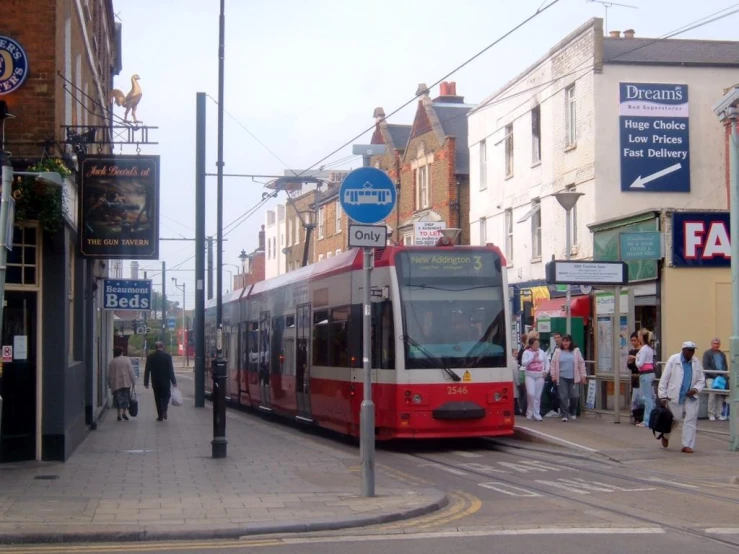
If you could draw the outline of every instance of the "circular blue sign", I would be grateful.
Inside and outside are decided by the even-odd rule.
[[[372,225],[385,220],[395,207],[397,196],[395,185],[386,173],[382,170],[370,167],[363,167],[352,171],[346,176],[341,185],[339,193],[339,201],[346,215],[357,223]]]
[[[21,46],[14,40],[0,35],[0,95],[8,94],[15,91],[23,84],[27,77],[29,65],[27,55]]]

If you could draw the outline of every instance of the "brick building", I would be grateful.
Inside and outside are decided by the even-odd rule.
[[[292,271],[301,267],[305,250],[306,232],[306,225],[313,226],[316,222],[316,211],[315,204],[318,190],[312,189],[296,197],[286,204],[286,220],[290,222],[290,231],[287,236],[285,251],[287,271]],[[316,230],[314,229],[308,245],[308,264],[313,263],[314,259],[314,253]]]
[[[317,221],[315,233],[314,254],[314,261],[320,261],[340,253],[348,248],[348,219],[344,213],[338,201],[340,183],[331,183],[324,191],[319,191],[317,201]]]
[[[0,99],[8,109],[1,121],[5,139],[0,149],[13,153],[9,161],[15,171],[55,171],[63,175],[66,213],[54,220],[54,230],[36,220],[41,205],[59,191],[33,187],[17,189],[16,205],[36,206],[17,213],[12,252],[8,252],[1,344],[15,346],[11,362],[6,359],[0,372],[0,394],[4,398],[0,439],[0,460],[66,460],[94,424],[108,400],[105,371],[112,347],[112,315],[101,310],[102,288],[97,285],[108,272],[104,261],[86,260],[77,254],[77,161],[71,148],[63,144],[66,137],[61,125],[100,125],[110,122],[105,108],[114,77],[120,70],[120,25],[114,21],[113,0],[88,0],[68,3],[55,0],[4,0],[0,9],[0,48],[6,70],[9,63],[16,65],[10,78],[7,71],[0,71]],[[23,72],[18,63],[25,64],[26,81],[12,79]]]
[[[237,290],[264,280],[266,268],[265,243],[265,227],[263,224],[258,235],[258,247],[243,260],[242,271],[233,277],[233,290]]]
[[[440,95],[432,100],[427,85],[420,84],[417,91],[420,99],[405,147],[396,143],[406,132],[405,126],[385,126],[379,120],[373,138],[373,144],[384,142],[387,147],[385,155],[372,157],[372,165],[383,169],[397,180],[398,165],[400,170],[400,180],[397,207],[387,220],[388,225],[395,228],[393,235],[396,241],[408,244],[416,244],[416,223],[436,223],[446,227],[462,229],[458,239],[458,244],[469,244],[469,152],[467,144],[467,114],[474,106],[464,103],[464,97],[457,95],[455,82],[441,83]],[[374,113],[378,120],[383,116],[380,108]]]

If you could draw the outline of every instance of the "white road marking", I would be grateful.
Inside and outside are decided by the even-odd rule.
[[[656,477],[649,477],[645,479],[651,482],[655,482],[669,484],[686,488],[695,489],[699,489],[699,486],[682,483]]]
[[[549,471],[540,467],[536,467],[536,465],[531,465],[524,462],[510,463],[512,462],[497,462],[500,466],[508,468],[513,470],[519,473],[528,473],[531,471],[544,472]]]
[[[730,535],[734,535],[739,534],[739,528],[708,528],[704,530],[707,533],[713,534]]]
[[[598,453],[598,450],[587,447],[583,445],[566,440],[534,429],[529,427],[520,426],[516,425],[515,427],[525,431],[532,435],[546,438],[547,440],[561,445],[568,446],[587,451],[594,453]]]
[[[467,469],[471,471],[475,471],[483,473],[504,474],[509,474],[509,472],[503,470],[497,469],[493,466],[477,463],[463,463],[460,467]]]
[[[617,492],[634,492],[653,491],[657,489],[651,487],[639,488],[625,488],[614,485],[593,481],[591,482],[578,478],[572,479],[557,479],[556,481],[536,480],[537,483],[579,494],[589,494],[592,492],[604,492],[608,493]]]
[[[451,451],[451,453],[461,457],[468,458],[479,458],[484,456],[481,454],[463,451]]]
[[[550,528],[518,529],[484,530],[452,531],[414,533],[344,536],[308,537],[302,537],[278,539],[281,543],[287,545],[301,544],[340,543],[351,542],[420,540],[474,537],[546,535],[642,535],[665,534],[665,530],[659,527],[631,528],[617,528],[613,527],[601,528],[577,528],[554,527]],[[252,536],[245,536],[240,538],[247,541],[254,540]]]
[[[470,475],[466,472],[452,467],[437,463],[426,463],[424,464],[419,464],[420,467],[429,467],[450,473],[456,475],[461,476],[465,476]]]
[[[539,497],[542,495],[524,488],[519,487],[499,482],[488,482],[486,483],[478,483],[478,486],[499,492],[507,495],[521,497]]]

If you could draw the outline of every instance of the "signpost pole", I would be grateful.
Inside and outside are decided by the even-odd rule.
[[[572,208],[566,208],[566,260],[571,261],[571,212]],[[566,334],[571,336],[571,285],[567,284],[566,287]]]
[[[620,392],[621,386],[620,369],[621,349],[620,338],[621,308],[620,304],[621,286],[614,286],[614,309],[612,339],[612,363],[614,379],[614,423],[620,424],[620,404],[621,396]]]
[[[363,400],[361,404],[360,421],[361,475],[362,480],[361,493],[363,497],[375,497],[375,408],[372,398],[371,349],[371,293],[370,288],[373,257],[373,248],[363,248],[363,371],[364,375],[363,392]]]
[[[363,344],[363,398],[360,408],[361,493],[363,497],[375,497],[375,408],[372,398],[372,372],[371,339],[372,335],[371,274],[374,258],[374,248],[384,248],[387,243],[387,225],[378,225],[386,219],[395,206],[397,199],[397,193],[395,186],[386,173],[378,169],[369,167],[369,155],[364,155],[365,166],[349,173],[342,182],[339,192],[339,201],[345,214],[358,225],[349,225],[349,248],[362,248],[363,262],[362,306],[363,310],[362,340]]]
[[[194,333],[195,361],[195,407],[205,407],[205,332],[204,327],[205,305],[205,250],[206,246],[205,227],[205,207],[206,203],[205,180],[206,138],[206,93],[198,92],[196,96],[196,153],[195,162],[196,166],[195,223],[196,238],[195,243],[195,308],[193,329]]]

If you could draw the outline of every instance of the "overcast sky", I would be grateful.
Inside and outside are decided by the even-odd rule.
[[[226,0],[225,101],[224,147],[225,173],[282,174],[286,167],[302,169],[312,165],[372,124],[373,109],[381,105],[387,113],[412,98],[419,83],[431,84],[553,0],[349,0]],[[143,95],[137,114],[147,125],[160,127],[154,134],[160,145],[143,148],[143,152],[161,155],[160,237],[194,237],[194,209],[195,101],[198,90],[218,98],[218,0],[113,0],[122,29],[123,69],[114,84],[127,93],[133,73],[139,74]],[[561,0],[450,78],[468,103],[478,102],[521,71],[589,17],[604,17],[604,4],[580,0]],[[736,3],[726,0],[622,0],[638,9],[614,6],[608,9],[608,30],[635,29],[637,37],[659,37]],[[168,265],[168,296],[175,301],[183,296],[172,287],[171,276],[187,283],[187,308],[194,307],[194,242],[162,241],[159,255]],[[224,179],[224,222],[228,225],[258,203],[265,188],[249,179]],[[258,231],[264,220],[265,207],[224,236],[224,263],[239,265],[238,253],[256,249]],[[684,34],[681,38],[736,39],[738,14]],[[207,100],[207,170],[215,173],[217,116],[215,102]],[[216,180],[207,178],[207,234],[216,234]],[[412,123],[415,102],[390,120],[395,123]],[[236,273],[236,267],[224,266],[224,291],[231,289],[229,271]],[[158,273],[159,262],[143,261],[141,268]],[[263,141],[284,163],[264,149],[242,126]],[[354,158],[336,169],[358,168],[362,160]],[[348,146],[330,159],[338,160],[352,154]],[[370,132],[357,142],[369,143]]]

